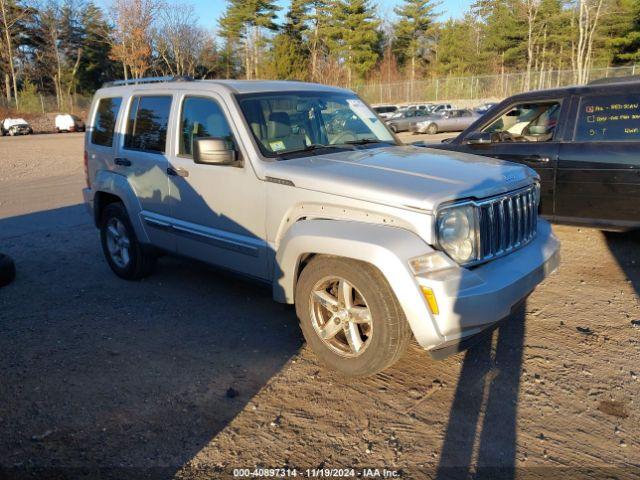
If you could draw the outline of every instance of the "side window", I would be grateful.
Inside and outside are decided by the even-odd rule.
[[[575,134],[575,141],[640,141],[640,93],[634,94],[626,94],[582,97],[580,104]]]
[[[91,143],[97,145],[111,147],[113,143],[114,130],[122,98],[118,97],[114,98],[104,98],[100,99],[97,108],[91,135]]]
[[[191,156],[193,151],[193,141],[197,138],[210,137],[223,138],[232,143],[232,135],[230,127],[222,110],[217,102],[211,99],[200,97],[187,97],[183,100],[180,124],[180,139],[179,154],[184,155]]]
[[[506,135],[511,139],[523,142],[529,141],[533,142],[548,141],[552,140],[556,129],[560,110],[560,102],[530,102],[516,105],[512,107],[488,126],[483,129],[482,132],[498,133],[502,133]]]
[[[166,139],[172,96],[135,96],[132,101],[128,117],[127,124],[124,147],[128,149],[139,150],[157,153],[164,153],[166,148]]]

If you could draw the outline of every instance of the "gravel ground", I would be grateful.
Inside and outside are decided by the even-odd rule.
[[[348,380],[322,368],[304,343],[292,308],[272,302],[269,289],[187,261],[163,257],[154,276],[139,282],[125,282],[112,275],[101,255],[97,234],[79,200],[83,174],[81,134],[0,138],[0,250],[14,257],[19,273],[14,283],[0,290],[0,471],[95,476],[100,468],[101,478],[230,478],[232,468],[275,467],[372,467],[401,470],[406,478],[519,478],[640,478],[640,301],[640,241],[637,236],[561,226],[554,227],[563,244],[562,268],[535,290],[521,310],[493,334],[493,339],[443,361],[433,361],[414,344],[396,367],[366,380]]]

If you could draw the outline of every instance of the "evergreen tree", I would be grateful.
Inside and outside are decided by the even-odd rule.
[[[82,33],[82,53],[78,78],[78,89],[83,92],[93,92],[105,82],[122,76],[120,69],[110,58],[110,44],[104,40],[110,35],[111,28],[104,16],[104,12],[90,0],[82,10],[80,18]]]
[[[331,24],[327,28],[327,42],[331,54],[336,55],[347,70],[347,86],[352,86],[354,78],[362,79],[376,64],[379,55],[380,45],[380,36],[378,30],[380,22],[376,17],[374,9],[370,6],[367,0],[335,0],[331,7]]]
[[[401,65],[408,67],[411,82],[415,80],[418,69],[426,64],[429,48],[430,39],[434,30],[436,13],[434,9],[441,5],[430,0],[404,0],[403,4],[395,8],[394,10],[399,19],[395,26],[396,38],[393,44],[393,50]]]
[[[309,56],[310,52],[309,47],[305,40],[305,35],[308,29],[305,22],[308,9],[306,0],[292,0],[291,6],[285,17],[285,23],[281,32],[274,38],[273,45],[273,61],[275,68],[275,77],[281,79],[293,79],[304,80],[309,77]]]

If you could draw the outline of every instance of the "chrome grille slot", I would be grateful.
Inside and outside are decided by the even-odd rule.
[[[521,190],[482,201],[476,202],[478,209],[478,217],[480,230],[479,235],[479,258],[473,263],[480,263],[504,255],[529,243],[536,236],[537,218],[537,206],[535,185]]]

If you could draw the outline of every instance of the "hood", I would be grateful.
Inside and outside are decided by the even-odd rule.
[[[481,199],[530,185],[537,177],[536,173],[528,167],[499,160],[462,153],[411,146],[391,146],[385,147],[332,153],[269,163],[264,171],[266,176],[293,182],[296,187],[393,206],[431,211],[444,202],[469,198]]]

